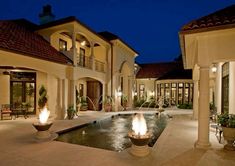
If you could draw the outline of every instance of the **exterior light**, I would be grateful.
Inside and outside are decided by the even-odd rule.
[[[117,93],[117,96],[120,97],[122,96],[122,93],[120,89]]]
[[[151,91],[150,94],[150,96],[154,96],[154,91]]]
[[[214,74],[217,70],[217,68],[215,64],[214,63],[211,69],[211,70]]]
[[[136,92],[135,90],[134,95],[137,96],[137,91]]]
[[[85,46],[86,42],[87,41],[82,41],[81,44],[83,46]]]

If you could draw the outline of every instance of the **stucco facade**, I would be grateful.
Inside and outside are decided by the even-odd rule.
[[[193,69],[194,91],[194,100],[198,102],[198,106],[194,108],[194,114],[198,119],[198,139],[195,144],[196,147],[203,148],[207,148],[210,146],[209,129],[209,118],[210,114],[209,109],[209,103],[213,100],[215,101],[215,105],[218,113],[228,112],[230,114],[234,113],[234,72],[235,50],[234,46],[235,40],[235,33],[234,22],[231,20],[234,16],[234,6],[231,6],[191,22],[183,27],[179,35],[180,39],[184,63],[184,67],[187,69]],[[212,68],[216,67],[217,71],[212,72]],[[219,18],[218,20],[214,20],[214,18]],[[208,20],[212,21],[209,24]],[[214,93],[214,100],[212,96]]]
[[[18,82],[12,80],[12,73],[17,74],[17,72],[24,73],[35,73],[36,77],[32,85],[35,86],[34,111],[32,112],[37,114],[39,110],[37,104],[39,97],[39,89],[43,84],[47,90],[48,100],[47,105],[53,118],[61,119],[66,117],[66,109],[71,105],[76,106],[76,88],[80,97],[85,96],[88,102],[93,103],[91,108],[89,109],[99,111],[103,109],[102,104],[106,96],[110,96],[113,101],[113,111],[123,110],[122,109],[119,96],[117,96],[117,92],[122,91],[123,95],[128,96],[128,106],[132,106],[134,67],[134,60],[137,54],[132,48],[118,38],[113,40],[107,40],[86,26],[81,23],[74,17],[70,17],[38,26],[36,31],[32,33],[40,34],[48,43],[52,47],[71,60],[71,64],[63,64],[44,59],[39,56],[33,57],[29,54],[22,53],[6,49],[0,49],[0,78],[1,84],[0,89],[1,91],[0,104],[13,104],[12,95],[11,95],[14,90],[12,86],[13,82]],[[24,81],[18,80],[19,83]],[[25,86],[25,82],[21,84]]]

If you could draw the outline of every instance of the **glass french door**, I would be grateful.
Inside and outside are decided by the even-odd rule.
[[[36,92],[35,86],[35,82],[29,82],[23,81],[25,82],[17,81],[11,81],[11,104],[14,109],[20,109],[24,108],[27,109],[27,112],[30,113],[34,114],[36,112],[35,105],[36,107],[35,96],[35,90]]]

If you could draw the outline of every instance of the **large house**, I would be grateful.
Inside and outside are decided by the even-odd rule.
[[[37,102],[39,98],[39,90],[42,85],[46,87],[48,98],[48,107],[51,113],[54,118],[64,118],[67,108],[71,105],[76,106],[76,95],[83,96],[87,96],[88,110],[103,110],[103,105],[102,101],[106,96],[110,96],[114,102],[115,110],[121,109],[120,102],[121,98],[120,94],[128,96],[128,105],[131,107],[132,103],[134,76],[134,62],[137,52],[121,39],[117,36],[109,32],[105,32],[97,33],[82,23],[74,17],[69,17],[57,20],[54,20],[54,16],[51,11],[51,6],[48,5],[43,7],[43,11],[40,15],[40,25],[37,25],[24,19],[14,20],[4,20],[0,21],[0,90],[0,104],[11,104],[12,109],[19,109],[23,103],[28,103],[30,107],[28,111],[35,115],[38,111]]]
[[[183,67],[182,61],[174,61],[172,62],[156,63],[138,64],[138,71],[136,75],[135,91],[137,96],[139,100],[149,100],[153,98],[158,102],[160,98],[164,98],[165,104],[169,104],[171,106],[182,104],[193,104],[193,87],[192,74],[192,70],[185,70]]]
[[[194,115],[198,120],[198,141],[195,143],[196,147],[205,148],[210,147],[209,132],[209,103],[212,98],[217,109],[217,114],[227,112],[230,114],[235,114],[235,104],[234,100],[235,96],[235,57],[235,5],[233,5],[193,21],[183,26],[179,34],[183,58],[184,66],[187,69],[193,69],[194,93]]]

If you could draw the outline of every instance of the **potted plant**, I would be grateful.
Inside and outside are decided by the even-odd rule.
[[[121,101],[122,104],[123,109],[124,107],[124,112],[126,110],[128,101],[128,97],[126,95],[122,95],[122,99],[121,97],[122,103]]]
[[[111,112],[112,110],[112,98],[110,96],[106,96],[103,102],[104,104],[104,108],[105,112]]]
[[[78,91],[76,88],[76,113],[80,110],[81,104],[81,99]]]
[[[80,111],[85,111],[89,108],[88,107],[87,101],[85,96],[84,96],[82,97],[81,98],[81,102]]]
[[[45,87],[43,86],[45,85],[42,85],[39,90],[39,96],[38,103],[39,109],[41,109],[45,107],[47,103],[48,100],[47,95],[47,91]]]
[[[75,115],[76,111],[77,110],[75,110],[73,105],[72,105],[68,107],[67,111],[67,115],[68,119],[73,119]]]
[[[219,115],[218,118],[218,122],[222,127],[223,134],[224,138],[227,142],[227,144],[223,147],[227,150],[235,150],[235,147],[233,143],[234,143],[235,137],[235,115],[233,114],[224,113],[224,114]]]

